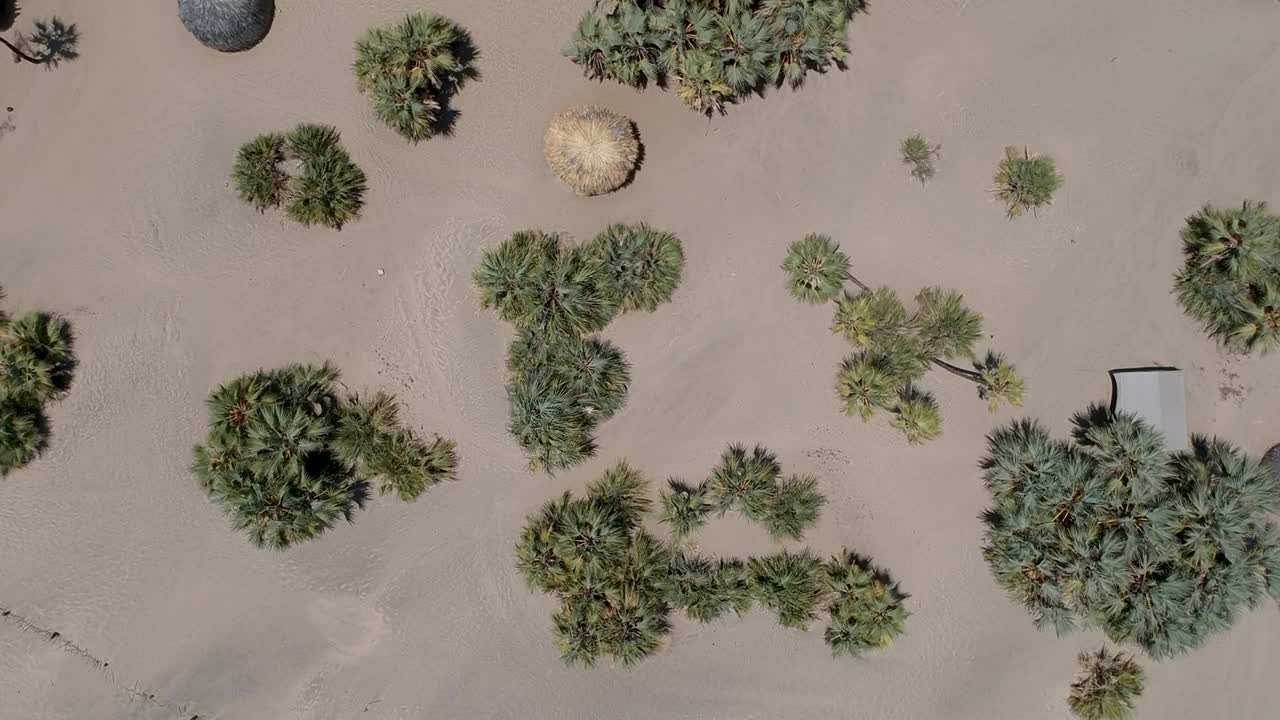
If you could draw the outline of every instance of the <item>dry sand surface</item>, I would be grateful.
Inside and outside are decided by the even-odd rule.
[[[59,309],[74,321],[81,364],[71,395],[52,407],[53,444],[43,458],[0,482],[0,602],[107,658],[118,682],[141,684],[206,719],[502,718],[627,719],[1062,719],[1076,652],[1102,640],[1096,631],[1055,640],[997,588],[981,558],[979,513],[987,501],[976,467],[988,429],[1026,413],[1065,433],[1070,413],[1109,395],[1108,368],[1168,362],[1187,369],[1189,425],[1260,453],[1276,441],[1276,359],[1225,357],[1180,312],[1169,293],[1182,219],[1206,201],[1233,205],[1245,196],[1280,203],[1280,166],[1268,144],[1280,120],[1280,8],[1273,0],[879,0],[852,27],[852,68],[745,104],[708,123],[669,94],[590,82],[559,52],[588,0],[280,1],[274,29],[254,51],[226,56],[200,47],[179,23],[172,0],[27,0],[17,28],[54,13],[80,25],[82,58],[51,72],[0,62],[0,169],[0,278],[11,308]],[[911,594],[908,633],[889,651],[861,660],[831,660],[818,623],[808,633],[781,629],[763,611],[703,627],[678,618],[667,649],[636,668],[565,669],[549,638],[551,599],[529,592],[513,569],[511,546],[527,512],[625,456],[656,478],[703,475],[728,441],[765,442],[790,470],[817,473],[831,504],[806,543],[824,556],[849,545],[889,568]],[[460,441],[462,478],[407,505],[385,497],[324,537],[287,552],[258,551],[230,528],[188,475],[190,447],[204,436],[204,398],[213,385],[259,366],[333,359],[351,386],[395,390],[415,425]],[[689,260],[674,303],[620,319],[608,329],[635,366],[629,406],[603,427],[596,459],[556,478],[531,475],[507,430],[502,361],[509,328],[478,307],[468,277],[482,249],[527,226],[589,237],[608,222],[642,220],[680,234]],[[858,276],[911,293],[927,282],[960,288],[1030,383],[1026,407],[989,416],[970,386],[940,373],[927,378],[945,410],[944,437],[912,449],[882,420],[866,424],[839,416],[830,385],[843,345],[827,332],[828,312],[789,300],[778,267],[785,245],[808,231],[830,232],[852,256]],[[356,34],[412,9],[445,13],[473,31],[483,77],[458,95],[456,135],[411,146],[376,121],[348,71]],[[340,232],[297,227],[278,212],[261,215],[237,200],[227,178],[239,142],[302,121],[333,123],[371,180],[363,217]],[[1275,718],[1280,699],[1280,613],[1269,603],[1182,660],[1152,663],[1141,718]],[[30,720],[176,717],[122,697],[100,672],[34,638],[0,624],[0,718]],[[550,177],[540,138],[551,113],[577,102],[604,103],[636,120],[647,151],[634,185],[607,197],[580,200]],[[1051,209],[1010,223],[986,192],[1006,143],[1054,154],[1067,181]],[[898,162],[897,140],[916,129],[944,146],[938,178],[921,188]],[[702,536],[705,549],[745,553],[770,548],[762,531],[726,518]]]

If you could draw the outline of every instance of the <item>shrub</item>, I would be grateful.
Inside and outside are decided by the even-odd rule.
[[[1026,147],[1021,154],[1013,147],[1006,147],[1005,158],[999,163],[995,179],[995,194],[1006,206],[1007,216],[1011,219],[1021,215],[1028,210],[1034,211],[1051,203],[1053,194],[1058,190],[1063,180],[1052,157],[1045,155],[1031,155]]]
[[[825,632],[825,639],[835,655],[859,656],[865,652],[886,648],[904,631],[905,622],[910,614],[904,607],[906,596],[884,572],[873,567],[868,560],[846,550],[823,565],[826,584],[832,597],[828,607],[830,622]]]
[[[338,130],[328,126],[301,124],[285,135],[273,133],[258,136],[240,148],[233,169],[232,178],[242,199],[261,212],[284,204],[289,215],[303,225],[322,224],[338,230],[357,216],[362,206],[367,178],[341,145]],[[298,161],[301,173],[291,178],[280,165],[287,160]]]
[[[833,67],[841,67],[848,54],[846,39],[848,21],[864,4],[859,0],[816,0],[802,3],[773,0],[737,0],[707,4],[680,0],[599,0],[580,20],[565,54],[582,67],[588,78],[611,79],[640,89],[650,84],[673,85],[678,96],[692,109],[705,114],[723,113],[727,106],[770,85],[800,87],[809,71],[824,72]]]
[[[1266,204],[1246,201],[1237,209],[1223,209],[1206,206],[1188,219],[1181,235],[1186,264],[1175,279],[1175,292],[1185,313],[1200,323],[1207,332],[1230,350],[1246,353],[1256,349],[1265,353],[1280,347],[1280,219],[1268,212]]]
[[[613,224],[593,239],[588,250],[596,261],[602,265],[607,276],[606,287],[611,295],[611,299],[620,311],[642,310],[653,312],[659,305],[669,302],[680,281],[684,265],[684,256],[680,240],[673,234],[656,230],[642,223],[637,225]]]
[[[922,134],[916,133],[900,141],[900,148],[903,164],[911,168],[911,175],[923,184],[934,177],[936,173],[936,162],[940,155],[940,145],[932,144]]]
[[[1072,684],[1068,702],[1073,714],[1084,720],[1127,720],[1133,717],[1137,698],[1142,694],[1146,675],[1131,656],[1110,652],[1104,647],[1093,653],[1081,653],[1078,658],[1081,668],[1080,673]]]
[[[1168,453],[1158,432],[1136,417],[1093,409],[1076,417],[1076,443],[1055,442],[1041,426],[1025,420],[997,430],[989,438],[989,451],[981,466],[993,503],[983,516],[986,527],[984,555],[997,581],[1032,614],[1038,626],[1052,626],[1060,635],[1080,626],[1101,628],[1114,642],[1133,642],[1157,659],[1174,656],[1198,647],[1212,633],[1229,628],[1240,614],[1270,595],[1280,600],[1280,527],[1267,516],[1280,508],[1280,486],[1260,463],[1224,441],[1195,438],[1191,451]]]
[[[840,292],[848,275],[849,259],[827,235],[810,234],[789,246],[782,267],[787,274],[788,289],[795,299],[808,303],[821,303],[830,301]]]
[[[339,371],[327,364],[322,366],[296,365],[244,375],[214,390],[209,397],[209,433],[205,444],[194,449],[193,473],[202,489],[230,516],[234,528],[246,532],[253,545],[282,549],[317,536],[343,518],[350,520],[355,507],[363,505],[370,479],[380,479],[383,492],[396,492],[403,500],[415,500],[426,487],[454,477],[457,463],[453,442],[439,439],[428,445],[400,426],[394,398],[381,392],[369,398],[345,397],[339,392]]]
[[[30,312],[13,321],[0,309],[0,477],[26,465],[37,457],[47,442],[48,430],[44,407],[48,403],[61,399],[70,388],[75,362],[72,345],[73,339],[69,323],[60,316],[43,312]]]
[[[974,383],[993,413],[1003,403],[1020,406],[1025,389],[1023,380],[1003,356],[989,352],[980,363],[973,349],[982,332],[982,316],[965,305],[961,293],[936,287],[925,287],[916,294],[914,310],[910,312],[894,290],[884,287],[873,289],[849,273],[849,258],[826,236],[810,235],[790,246],[782,267],[787,276],[788,288],[798,301],[814,303],[834,300],[835,308],[831,331],[847,340],[858,351],[845,357],[836,374],[835,391],[845,414],[868,420],[883,410],[893,415],[891,422],[912,445],[932,440],[941,434],[941,417],[935,398],[915,386],[933,366]],[[966,358],[973,363],[973,369],[962,368],[948,361]],[[859,292],[843,291],[846,279],[854,284]]]
[[[354,71],[359,91],[372,95],[375,112],[382,121],[415,144],[441,131],[441,111],[452,95],[475,70],[469,65],[473,53],[467,31],[453,21],[436,15],[411,14],[392,26],[370,29],[357,41]]]

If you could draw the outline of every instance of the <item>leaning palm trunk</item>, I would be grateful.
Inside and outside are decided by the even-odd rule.
[[[33,64],[41,64],[43,60],[28,55],[16,46],[3,38],[0,38],[0,44],[2,44],[12,52],[15,57]]]
[[[235,52],[250,49],[263,39],[271,27],[274,14],[274,0],[178,0],[179,16],[185,27],[204,45],[223,52]]]

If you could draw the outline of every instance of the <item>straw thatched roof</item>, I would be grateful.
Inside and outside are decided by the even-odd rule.
[[[178,0],[179,17],[186,28],[203,44],[211,48],[226,52],[247,50],[261,41],[271,27],[274,13],[274,0]]]
[[[593,106],[577,106],[559,113],[553,117],[544,139],[544,155],[553,172],[579,194],[588,196],[610,192],[625,184],[635,169],[639,155],[639,144],[633,124],[629,119],[604,108]]]

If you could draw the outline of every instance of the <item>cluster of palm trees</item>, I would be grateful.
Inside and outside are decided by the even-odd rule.
[[[208,398],[209,428],[207,441],[194,449],[193,473],[210,498],[227,512],[235,529],[246,532],[253,545],[281,549],[317,536],[343,518],[350,521],[354,510],[366,500],[372,480],[378,482],[381,493],[392,493],[406,501],[416,500],[428,487],[456,476],[457,456],[454,442],[438,437],[426,442],[401,423],[396,399],[380,391],[366,396],[348,395],[340,390],[338,370],[327,363],[322,366],[294,365],[244,375],[215,389]]]
[[[807,549],[745,559],[703,557],[683,544],[688,529],[681,531],[673,524],[671,542],[656,538],[642,527],[651,505],[644,474],[622,461],[590,484],[584,497],[576,499],[569,491],[530,516],[516,546],[517,566],[531,587],[556,596],[562,604],[553,617],[555,638],[565,663],[593,666],[603,654],[629,666],[658,651],[671,627],[671,613],[683,610],[690,619],[706,624],[730,612],[742,614],[757,604],[776,613],[781,626],[805,629],[825,607],[831,619],[824,637],[835,654],[857,655],[889,645],[903,630],[908,613],[903,604],[906,597],[887,576],[864,559],[847,551],[823,563]],[[760,485],[759,480],[745,481],[745,475],[777,475],[775,458],[763,447],[750,454],[733,445],[706,482],[711,497],[701,512],[779,502],[773,498],[728,489]],[[798,504],[813,509],[812,523],[822,498],[811,489],[817,500]]]
[[[569,245],[558,235],[535,230],[517,232],[498,247],[485,252],[473,275],[482,307],[495,309],[500,318],[514,325],[518,332],[507,353],[508,382],[507,391],[511,407],[510,429],[530,459],[531,468],[552,471],[576,465],[595,453],[594,429],[624,406],[631,373],[622,351],[613,343],[595,336],[619,313],[639,310],[652,311],[670,299],[680,281],[684,265],[683,245],[675,235],[643,225],[613,224],[585,245]]]
[[[582,67],[587,77],[613,80],[636,87],[673,84],[679,97],[693,110],[707,114],[724,113],[726,106],[770,85],[800,87],[809,71],[823,72],[834,66],[840,67],[848,54],[847,25],[854,14],[864,8],[865,0],[599,0],[581,19],[565,54]]]
[[[392,26],[370,29],[357,41],[354,70],[359,90],[372,96],[375,113],[388,125],[410,141],[417,142],[431,137],[447,126],[444,115],[450,96],[476,73],[471,64],[474,54],[469,36],[465,29],[448,18],[426,14],[411,14]]]
[[[233,166],[232,179],[241,198],[260,212],[283,205],[291,218],[307,226],[318,224],[337,229],[356,218],[362,206],[367,184],[365,174],[352,160],[341,144],[339,132],[334,127],[312,124],[300,124],[288,133],[269,133],[260,135],[241,146]],[[301,172],[291,177],[284,169],[285,161],[297,161]]]
[[[1271,596],[1280,602],[1280,526],[1267,516],[1280,508],[1280,488],[1269,469],[1225,441],[1196,438],[1190,451],[1169,453],[1160,434],[1138,418],[1095,407],[1075,417],[1075,442],[1057,442],[1038,424],[1024,420],[993,432],[984,465],[984,481],[994,501],[984,515],[986,530],[984,554],[997,581],[1030,611],[1037,624],[1065,633],[1078,626],[1101,628],[1114,642],[1133,642],[1159,660],[1198,648],[1211,634],[1228,629],[1241,614]]]
[[[34,460],[45,445],[49,431],[44,409],[46,403],[60,399],[69,389],[75,364],[70,325],[63,317],[43,312],[30,312],[14,320],[0,308],[0,477]]]
[[[981,398],[986,399],[992,412],[1002,403],[1021,405],[1025,383],[1003,356],[990,352],[978,362],[973,347],[982,333],[982,316],[964,305],[962,296],[955,291],[932,287],[922,289],[916,296],[916,308],[910,313],[895,291],[887,287],[873,289],[849,273],[849,259],[828,236],[813,233],[790,245],[782,266],[791,295],[801,302],[816,304],[834,301],[835,311],[831,331],[847,340],[857,350],[843,361],[836,378],[836,391],[846,414],[867,420],[882,411],[892,413],[892,423],[912,445],[929,441],[941,434],[941,416],[935,399],[916,385],[931,367],[937,367],[976,384]],[[962,359],[974,362],[971,370],[951,363]],[[853,283],[859,291],[855,293],[844,290],[846,280]]]
[[[1182,235],[1185,264],[1175,281],[1175,291],[1184,312],[1202,324],[1206,331],[1229,349],[1241,352],[1273,350],[1280,346],[1280,218],[1268,211],[1265,203],[1245,201],[1239,208],[1218,208],[1207,206],[1187,219]]]

